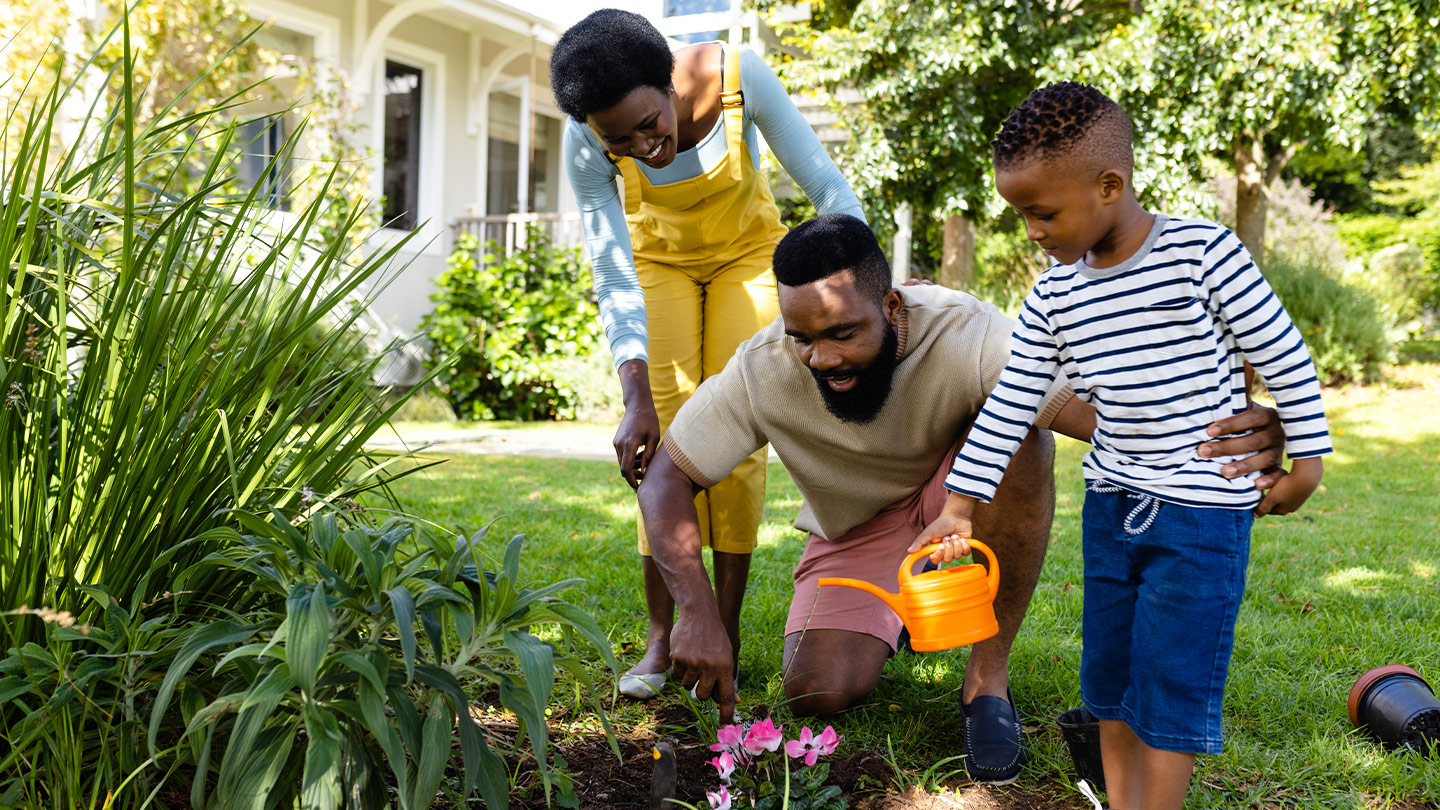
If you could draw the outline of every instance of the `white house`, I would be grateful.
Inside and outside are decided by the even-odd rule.
[[[560,162],[562,117],[550,92],[548,61],[551,48],[565,28],[599,6],[610,5],[641,13],[678,42],[717,38],[744,42],[763,51],[775,38],[753,13],[742,11],[738,0],[552,0],[527,6],[504,0],[250,0],[250,14],[269,23],[261,36],[266,45],[307,60],[320,60],[345,73],[356,94],[360,142],[373,156],[371,194],[384,200],[382,241],[415,231],[400,257],[409,265],[378,299],[376,310],[390,325],[403,332],[412,331],[431,308],[430,296],[458,229],[466,229],[511,244],[527,222],[547,222],[557,242],[579,244],[578,214]],[[277,119],[265,136],[279,142],[288,123]]]

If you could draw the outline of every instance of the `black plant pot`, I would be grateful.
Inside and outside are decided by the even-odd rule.
[[[1078,777],[1087,780],[1093,785],[1101,790],[1106,789],[1102,761],[1098,721],[1085,707],[1081,706],[1066,711],[1060,714],[1057,721],[1068,749]]]
[[[1377,739],[1388,748],[1407,747],[1427,756],[1440,744],[1440,702],[1429,686],[1414,669],[1402,665],[1391,665],[1369,670],[1358,679],[1348,695],[1348,711],[1353,724]]]

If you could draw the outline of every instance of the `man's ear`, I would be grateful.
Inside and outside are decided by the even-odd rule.
[[[1102,201],[1107,205],[1123,198],[1129,187],[1130,183],[1128,176],[1114,169],[1105,169],[1097,179],[1097,183]]]
[[[882,309],[888,321],[892,327],[898,327],[900,318],[900,314],[904,304],[903,299],[898,289],[892,288],[886,292],[882,302]]]

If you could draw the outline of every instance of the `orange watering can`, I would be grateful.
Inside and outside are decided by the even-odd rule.
[[[900,594],[892,594],[864,581],[848,578],[820,578],[819,586],[847,586],[861,589],[882,599],[902,619],[910,634],[912,648],[917,651],[944,650],[977,642],[994,636],[999,631],[992,604],[999,584],[998,564],[992,551],[980,541],[968,540],[970,549],[982,551],[991,562],[988,576],[982,565],[973,564],[926,572],[918,575],[911,573],[914,564],[938,548],[938,544],[928,545],[908,555],[898,572]]]

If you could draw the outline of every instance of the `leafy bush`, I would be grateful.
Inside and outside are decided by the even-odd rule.
[[[44,621],[43,638],[12,649],[0,663],[0,705],[8,706],[9,722],[0,727],[0,807],[93,807],[109,800],[115,806],[139,806],[178,771],[181,751],[175,747],[183,724],[169,727],[157,744],[157,756],[146,755],[145,728],[156,690],[174,660],[183,631],[170,599],[161,599],[163,610],[134,600],[125,607],[102,587],[88,586],[81,589],[93,606],[94,625],[78,623],[70,612],[24,607],[8,612],[12,615],[28,615]],[[193,702],[195,690],[186,687],[185,702]]]
[[[146,737],[153,755],[174,692],[193,678],[202,655],[219,662],[205,665],[203,677],[225,684],[212,701],[186,710],[186,740],[199,751],[190,799],[196,807],[249,807],[258,796],[268,796],[267,806],[288,806],[298,799],[304,808],[377,807],[389,804],[386,777],[393,780],[400,808],[427,808],[435,798],[451,757],[452,737],[458,736],[464,765],[463,796],[477,790],[488,807],[504,810],[510,793],[507,768],[471,712],[465,683],[498,690],[499,704],[515,715],[549,795],[552,784],[545,713],[558,670],[567,670],[582,687],[592,687],[583,663],[564,653],[577,634],[616,669],[609,642],[587,614],[555,596],[579,579],[529,589],[519,579],[521,537],[507,543],[500,571],[486,570],[478,554],[485,530],[468,537],[426,532],[412,543],[413,522],[397,519],[377,528],[347,525],[327,510],[298,527],[278,510],[268,518],[239,513],[245,534],[223,526],[196,541],[219,542],[228,548],[203,562],[249,574],[257,605],[246,614],[192,627],[156,695]],[[534,635],[542,626],[560,630],[552,641]],[[603,709],[590,688],[592,709],[603,719]]]
[[[1048,258],[1026,235],[1023,222],[1017,214],[1008,209],[998,217],[977,229],[974,289],[970,290],[977,297],[1012,315],[1017,314],[1024,299],[1033,287],[1035,280],[1051,263]]]
[[[95,625],[79,625],[69,613],[27,608],[20,611],[46,620],[43,642],[28,642],[0,661],[0,700],[9,704],[14,720],[0,729],[0,806],[141,806],[146,800],[200,807],[381,807],[391,804],[390,784],[400,808],[427,808],[436,798],[458,735],[464,771],[460,794],[477,791],[491,809],[507,806],[510,776],[500,754],[521,756],[522,738],[547,789],[569,790],[569,778],[549,765],[545,712],[560,669],[589,692],[591,709],[606,722],[584,664],[565,652],[580,638],[616,669],[609,643],[589,616],[556,596],[578,579],[532,588],[519,581],[521,537],[507,543],[499,571],[486,570],[479,557],[484,530],[470,537],[415,531],[411,519],[370,527],[351,509],[324,509],[311,519],[237,514],[246,532],[216,528],[189,543],[221,550],[183,572],[174,585],[184,589],[216,567],[235,574],[236,590],[229,603],[249,606],[215,622],[188,618],[169,595],[155,603],[122,604],[99,586],[82,589],[98,608]],[[517,719],[521,736],[514,744],[483,732],[469,709],[476,683]],[[165,573],[174,548],[151,567],[151,574]]]
[[[1346,284],[1323,269],[1311,264],[1292,262],[1283,252],[1272,256],[1265,269],[1265,275],[1304,337],[1322,382],[1333,384],[1345,382],[1368,382],[1380,378],[1383,364],[1391,361],[1393,352],[1379,304],[1366,291]]]
[[[507,257],[492,243],[481,257],[474,237],[462,233],[447,261],[447,269],[437,278],[436,309],[424,319],[421,329],[432,343],[431,367],[439,369],[437,379],[458,416],[464,419],[568,419],[574,417],[574,391],[557,379],[555,364],[589,354],[599,345],[596,308],[589,298],[589,276],[577,248],[555,248],[544,228],[530,227],[524,247]]]
[[[271,224],[257,189],[239,197],[220,193],[234,182],[236,133],[227,98],[210,104],[182,95],[158,113],[144,127],[132,126],[131,111],[147,103],[132,80],[133,59],[126,57],[100,95],[84,99],[68,76],[54,75],[48,92],[6,119],[6,134],[21,144],[0,176],[0,435],[0,535],[12,539],[0,551],[0,606],[45,605],[88,622],[96,606],[75,585],[100,584],[124,604],[152,599],[205,550],[193,545],[171,559],[171,571],[146,580],[147,565],[171,546],[223,522],[221,509],[293,505],[304,486],[328,495],[352,493],[366,486],[364,442],[387,422],[387,408],[372,381],[376,360],[356,352],[357,291],[375,286],[398,246],[352,262],[345,237],[365,216],[364,201],[336,202],[323,193],[280,228]],[[64,109],[94,104],[69,152],[52,153],[54,129]],[[17,646],[40,637],[41,623],[21,616],[4,624]],[[323,212],[343,211],[341,235],[321,240],[316,228]],[[203,168],[192,192],[186,184],[197,159]]]

